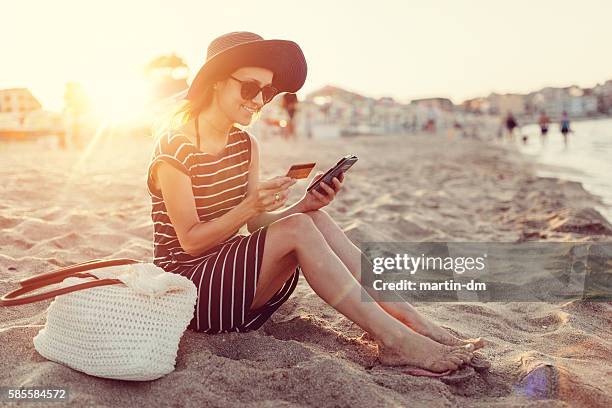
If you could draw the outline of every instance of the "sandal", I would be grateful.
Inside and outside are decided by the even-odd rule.
[[[450,374],[446,376],[440,377],[440,380],[446,384],[452,385],[461,383],[472,378],[476,376],[476,372],[474,368],[468,365],[461,367]]]
[[[475,352],[471,360],[468,364],[470,366],[479,372],[484,372],[489,370],[491,366],[491,364],[482,353]]]

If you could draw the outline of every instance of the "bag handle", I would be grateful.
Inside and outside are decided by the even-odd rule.
[[[105,267],[139,263],[140,261],[130,259],[120,258],[121,259],[102,260],[98,259],[76,264],[53,271],[37,275],[32,277],[19,280],[21,287],[6,294],[0,298],[0,306],[12,306],[37,302],[75,291],[100,286],[122,283],[120,279],[109,279],[111,278],[99,279],[95,275],[88,273],[83,273],[83,271]],[[19,296],[49,285],[61,282],[68,277],[78,277],[82,278],[91,277],[98,279],[63,288],[60,288],[37,294],[24,297]]]

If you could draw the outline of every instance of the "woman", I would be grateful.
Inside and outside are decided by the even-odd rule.
[[[399,365],[408,364],[436,372],[452,371],[471,359],[471,351],[482,342],[460,340],[426,319],[407,303],[379,303],[362,301],[359,280],[360,252],[322,208],[330,203],[341,188],[344,175],[333,180],[334,186],[324,185],[327,195],[315,191],[303,195],[298,202],[280,211],[274,211],[284,206],[294,180],[281,176],[259,182],[259,141],[233,124],[248,125],[256,113],[279,92],[297,92],[306,79],[307,65],[300,47],[294,42],[282,40],[263,40],[257,33],[233,32],[216,38],[209,46],[206,62],[199,71],[189,89],[182,110],[186,118],[177,128],[162,132],[158,137],[148,171],[148,186],[153,205],[155,264],[170,272],[178,273],[192,280],[198,289],[198,302],[189,329],[210,333],[255,331],[287,300],[295,288],[301,271],[313,290],[327,302],[372,335],[381,347],[380,359],[384,364]],[[246,223],[250,234],[239,234],[238,230]]]
[[[570,123],[568,115],[566,111],[562,111],[562,118],[560,124],[560,130],[563,136],[564,143],[564,147],[567,148],[568,144],[567,136],[571,131],[570,127]]]
[[[550,119],[543,110],[541,112],[539,120],[539,124],[541,132],[541,138],[542,144],[544,144],[546,139],[546,136],[548,132],[550,123]]]
[[[509,138],[512,142],[514,139],[514,130],[518,125],[518,124],[515,118],[512,113],[513,112],[508,112],[506,119],[506,127],[508,132]]]

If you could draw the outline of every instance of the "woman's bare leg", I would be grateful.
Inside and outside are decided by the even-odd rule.
[[[455,369],[463,363],[471,359],[472,345],[451,347],[434,341],[411,330],[398,320],[389,314],[374,301],[362,301],[362,288],[360,284],[330,247],[310,217],[304,214],[293,214],[269,225],[257,290],[266,290],[262,282],[275,282],[274,273],[279,274],[279,268],[273,267],[289,253],[294,252],[305,277],[312,289],[327,303],[375,337],[381,349],[380,359],[384,364],[395,365],[412,365],[438,372]],[[290,272],[284,271],[285,279]]]
[[[415,308],[394,292],[390,295],[396,297],[391,301],[379,301],[377,298],[380,294],[368,287],[368,292],[378,303],[385,310],[400,321],[419,333],[443,344],[449,345],[474,344],[475,348],[481,348],[486,344],[482,338],[474,339],[459,339],[424,316]],[[328,213],[322,210],[305,212],[305,214],[311,217],[331,248],[347,267],[356,279],[361,283],[361,260],[362,254],[358,247],[354,245],[342,230],[335,222]]]
[[[278,292],[295,271],[298,265],[298,261],[295,252],[288,253],[277,261],[273,261],[274,257],[268,257],[266,251],[266,247],[264,244],[264,258],[262,262],[261,271],[266,270],[265,274],[261,272],[260,273],[255,296],[251,307],[251,311],[262,306],[277,292]]]

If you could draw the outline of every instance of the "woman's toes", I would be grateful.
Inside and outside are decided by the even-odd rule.
[[[470,359],[474,356],[472,351],[468,351],[463,348],[453,348],[449,350],[449,354],[459,356],[462,358],[466,358]]]
[[[466,345],[450,347],[449,351],[452,353],[456,354],[467,355],[472,355],[475,349],[474,345],[472,344],[466,344]]]
[[[487,344],[486,340],[480,337],[479,338],[473,339],[469,339],[470,343],[474,345],[475,349],[479,349],[487,345]]]
[[[457,356],[453,355],[449,356],[448,359],[458,367],[464,364],[465,362],[465,361]]]
[[[460,349],[464,349],[466,351],[470,352],[474,351],[476,347],[475,346],[473,343],[469,343],[459,347]]]
[[[470,362],[473,357],[473,351],[468,348],[464,346],[459,347],[451,348],[450,353],[455,356],[462,359],[463,362],[466,363]],[[469,345],[472,346],[473,349],[473,345]]]
[[[470,354],[459,353],[453,355],[461,359],[463,363],[468,363],[472,360],[473,356],[474,355]]]

